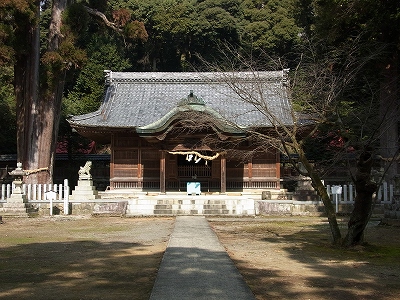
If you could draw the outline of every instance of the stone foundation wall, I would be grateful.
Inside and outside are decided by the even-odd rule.
[[[69,214],[74,215],[107,215],[124,216],[126,212],[128,201],[116,201],[112,202],[94,201],[87,201],[83,202],[69,202]],[[44,216],[50,216],[50,204],[48,203],[30,202],[29,205],[31,215]],[[53,215],[64,215],[64,206],[62,202],[54,202],[53,205]]]
[[[187,213],[185,210],[186,206],[192,208],[194,199],[201,200],[196,198],[184,200],[177,200],[174,198],[166,199],[161,195],[147,199],[110,199],[82,201],[70,201],[69,206],[69,213],[73,215],[105,215],[126,216],[149,215],[155,215],[159,206],[170,206],[172,210],[169,214],[174,214],[174,210],[180,209],[185,211],[183,213],[190,214],[190,209]],[[215,212],[215,214],[247,215],[269,215],[324,216],[325,209],[321,201],[272,200],[255,200],[248,198],[240,200],[233,198],[219,204],[221,211]],[[400,221],[400,210],[387,205],[376,205],[373,215],[384,217],[388,219],[396,219]],[[50,216],[50,206],[49,202],[37,202],[28,202],[29,215]],[[57,201],[53,203],[53,215],[64,215],[64,207],[62,202]],[[339,214],[350,214],[353,208],[353,204],[340,204],[338,207]],[[196,214],[207,214],[202,210],[198,210]],[[0,216],[2,207],[4,203],[0,203]],[[200,203],[203,210],[204,208],[204,201]],[[214,198],[219,200],[219,197]],[[184,201],[189,201],[188,204]]]
[[[319,201],[306,201],[284,200],[281,201],[277,200],[256,200],[255,203],[256,215],[296,215],[319,216],[323,216],[325,213],[325,209],[323,203]],[[352,204],[340,204],[338,209],[339,213],[346,214],[351,213],[353,206]]]

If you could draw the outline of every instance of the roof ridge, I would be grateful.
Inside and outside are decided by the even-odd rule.
[[[255,81],[259,80],[276,81],[280,81],[285,80],[285,70],[279,71],[265,71],[253,72],[249,71],[237,72],[114,72],[109,70],[105,70],[106,83],[110,84],[112,82],[150,82],[148,83],[157,82],[207,82],[211,83],[214,82],[219,83],[224,82],[228,82],[233,79],[243,81]]]

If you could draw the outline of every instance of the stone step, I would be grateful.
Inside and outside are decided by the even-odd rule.
[[[203,203],[207,204],[212,205],[226,204],[226,201],[224,200],[207,200]]]
[[[204,215],[226,215],[230,214],[230,211],[226,209],[204,209],[203,212]]]
[[[154,215],[173,215],[173,213],[172,209],[154,209]]]
[[[203,205],[203,208],[206,209],[226,209],[226,205],[224,204],[214,204],[212,205]]]
[[[155,209],[154,211],[154,215],[199,215],[199,211],[197,210],[184,210],[166,209]]]
[[[29,216],[29,212],[32,212],[32,208],[26,203],[22,202],[22,198],[18,199],[18,197],[15,197],[15,199],[10,199],[11,201],[4,203],[1,208],[0,211],[2,215],[12,217],[27,217]],[[16,200],[14,201],[11,200]]]
[[[225,214],[225,211],[229,211],[226,207],[226,205],[180,205],[160,204],[156,204],[158,205],[154,205],[154,210],[157,211],[167,211],[165,210],[174,211],[196,211],[200,210],[205,211],[212,211],[213,213],[217,211],[221,212],[221,213]]]
[[[99,192],[98,194],[101,198],[102,199],[131,199],[138,198],[138,196],[134,194],[130,193],[112,194],[107,194],[103,192]]]
[[[158,204],[154,206],[155,208],[155,210],[172,210],[172,205],[168,204]]]
[[[2,216],[13,217],[21,217],[26,218],[24,217],[29,217],[30,215],[27,210],[26,208],[8,208],[8,209],[1,211],[0,212]]]
[[[128,200],[127,215],[137,216],[138,215],[255,215],[254,200],[244,197],[235,197],[219,196],[219,199],[205,196],[193,197],[184,197],[181,195],[174,195],[171,197],[170,195],[142,196]]]
[[[195,210],[185,210],[177,209],[179,210],[173,209],[154,209],[154,215],[229,215],[230,211],[226,209],[213,209]]]
[[[202,199],[190,200],[166,199],[158,199],[156,203],[158,204],[156,205],[191,205],[189,204],[196,205],[222,205],[226,204],[226,200],[208,200]]]

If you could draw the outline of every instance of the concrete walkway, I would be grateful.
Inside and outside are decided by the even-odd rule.
[[[241,299],[246,300],[255,299],[253,294],[245,282],[213,231],[204,217],[198,216],[177,216],[175,226],[161,264],[150,298],[152,300],[213,299],[224,300]]]

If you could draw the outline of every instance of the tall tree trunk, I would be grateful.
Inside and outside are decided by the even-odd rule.
[[[46,79],[46,84],[42,84],[39,93],[39,51],[40,47],[39,32],[39,2],[37,2],[37,18],[29,23],[30,29],[22,28],[20,32],[25,32],[30,51],[23,52],[18,56],[15,68],[15,86],[17,102],[18,134],[17,132],[18,161],[23,162],[23,169],[33,172],[25,178],[25,183],[52,183],[54,161],[61,108],[62,93],[64,86],[65,70],[53,70],[43,75]],[[52,17],[49,33],[49,38],[48,51],[56,51],[59,46],[61,38],[61,15],[66,7],[67,0],[53,0]]]
[[[22,163],[24,169],[29,169],[32,165],[37,166],[38,159],[37,155],[39,147],[37,143],[37,137],[42,133],[35,128],[36,118],[39,113],[38,106],[39,70],[39,12],[39,2],[37,2],[36,13],[36,17],[32,18],[25,14],[19,14],[16,19],[19,26],[15,34],[25,40],[25,44],[20,46],[16,55],[16,61],[14,69],[16,103],[17,123],[17,160]]]
[[[40,178],[40,172],[35,180],[36,183],[41,181],[51,183],[53,178],[53,174],[58,133],[61,110],[61,105],[64,86],[66,69],[53,68],[49,65],[46,73],[42,76],[47,79],[47,84],[42,84],[40,90],[40,96],[41,102],[39,115],[41,119],[41,135],[39,139],[40,151],[40,164],[48,167],[48,178]],[[61,31],[62,21],[62,14],[67,5],[67,0],[53,0],[51,20],[49,31],[47,52],[57,51],[60,45],[62,37]]]
[[[354,208],[351,214],[348,224],[348,232],[342,244],[347,247],[357,245],[363,243],[364,231],[369,220],[371,209],[372,209],[373,195],[377,188],[377,184],[371,181],[371,173],[373,158],[372,152],[368,151],[364,151],[359,157],[357,165],[357,172],[355,178],[356,195],[355,200]]]

